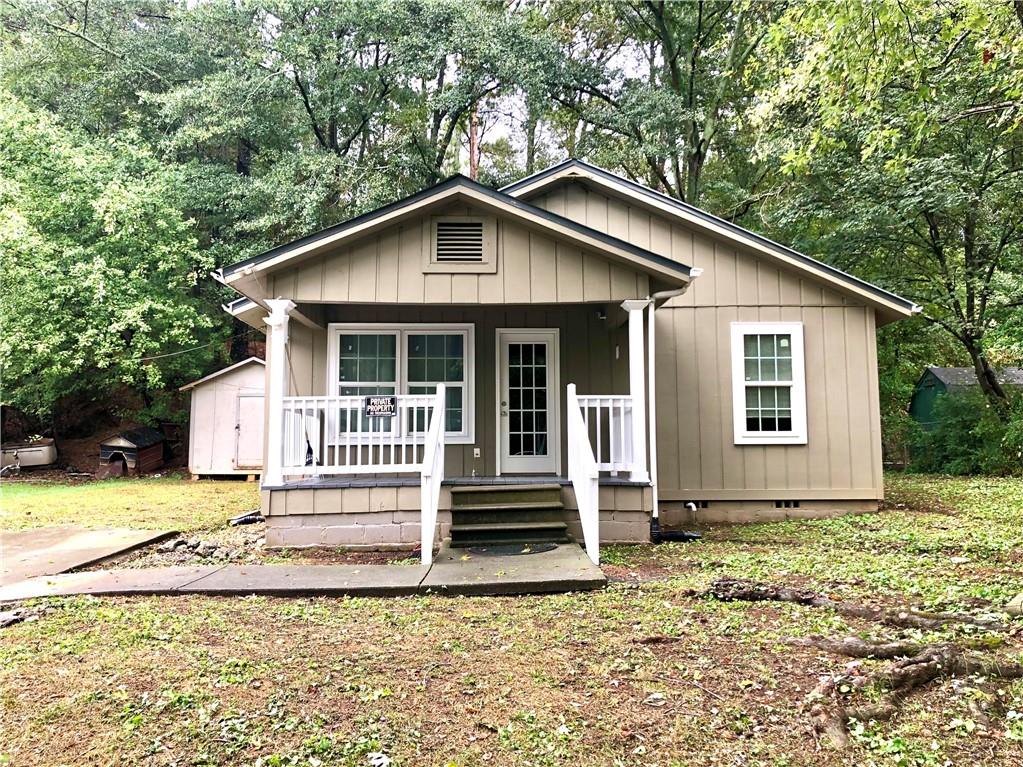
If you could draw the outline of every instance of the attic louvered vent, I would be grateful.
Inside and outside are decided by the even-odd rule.
[[[436,221],[436,261],[448,263],[457,262],[482,263],[484,259],[484,225],[482,221]]]

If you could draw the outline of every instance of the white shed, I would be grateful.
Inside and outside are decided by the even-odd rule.
[[[191,391],[189,442],[189,470],[194,476],[211,475],[256,474],[262,472],[263,454],[265,368],[262,360],[252,357],[181,387],[180,391]]]

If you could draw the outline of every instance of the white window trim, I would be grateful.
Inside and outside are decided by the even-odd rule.
[[[461,333],[465,336],[464,346],[465,352],[463,410],[463,430],[459,432],[445,432],[445,443],[450,444],[473,444],[475,420],[475,377],[474,373],[475,361],[474,324],[469,323],[329,323],[327,327],[327,391],[330,396],[338,396],[340,385],[338,378],[340,365],[339,338],[341,334],[396,334],[396,374],[398,395],[406,393],[408,385],[406,365],[407,357],[407,338],[409,334],[448,334]],[[420,441],[425,439],[425,435],[415,438]]]
[[[807,444],[807,431],[803,326],[802,322],[732,322],[731,327],[731,353],[734,445],[796,445]],[[790,334],[792,345],[792,374],[791,395],[792,431],[774,432],[747,431],[746,426],[746,389],[744,355],[744,336],[749,335],[765,335],[770,334]]]

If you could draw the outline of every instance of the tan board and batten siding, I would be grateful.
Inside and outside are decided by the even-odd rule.
[[[802,276],[786,270],[653,213],[568,181],[528,202],[704,271],[684,295],[668,302],[656,312],[656,397],[659,495],[661,502],[813,500],[825,505],[832,501],[878,500],[883,497],[881,449],[874,310]],[[798,321],[804,323],[808,435],[807,446],[737,446],[733,443],[730,323],[736,321]]]
[[[300,303],[362,303],[432,305],[469,304],[493,305],[508,304],[552,304],[617,301],[646,296],[650,290],[648,275],[556,240],[508,219],[500,220],[497,233],[498,269],[492,273],[446,274],[424,273],[424,228],[430,224],[428,215],[410,220],[332,252],[300,262],[296,267],[269,274],[267,295],[286,296]],[[491,215],[460,204],[432,215]]]

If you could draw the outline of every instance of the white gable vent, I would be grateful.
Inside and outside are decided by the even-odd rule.
[[[480,263],[484,261],[484,226],[483,221],[445,221],[436,221],[436,230],[435,245],[436,249],[435,260],[439,262],[461,262]]]

